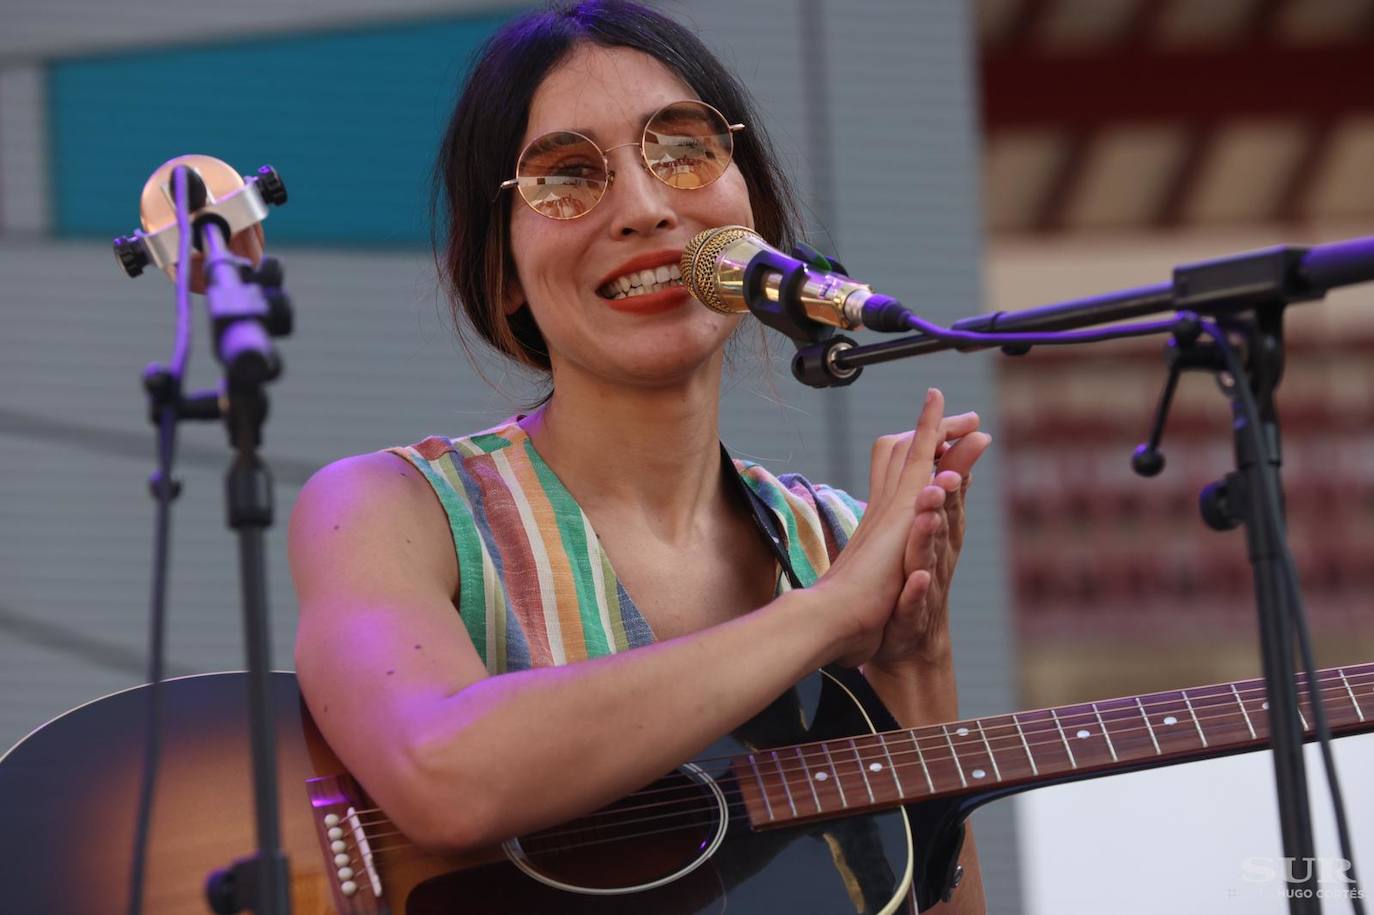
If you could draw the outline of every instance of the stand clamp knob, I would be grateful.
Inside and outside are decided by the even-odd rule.
[[[266,204],[277,206],[284,205],[287,201],[287,193],[284,183],[275,169],[270,166],[266,165],[259,168],[257,174],[257,188],[261,197]]]
[[[129,277],[141,276],[142,270],[152,262],[145,241],[136,235],[128,236],[116,237],[113,242],[113,250],[117,260]]]

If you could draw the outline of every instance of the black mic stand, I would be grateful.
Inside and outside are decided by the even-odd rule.
[[[1200,300],[1194,290],[1213,290],[1240,305],[1245,298],[1253,302],[1248,317],[1225,316],[1217,324],[1246,355],[1247,375],[1233,376],[1216,342],[1202,342],[1197,324],[1181,326],[1166,350],[1169,372],[1147,443],[1136,448],[1131,465],[1140,476],[1155,476],[1165,465],[1158,447],[1178,376],[1184,369],[1212,371],[1232,405],[1235,470],[1203,489],[1198,504],[1206,525],[1221,532],[1244,524],[1255,595],[1284,856],[1307,864],[1304,878],[1290,882],[1290,912],[1319,912],[1315,844],[1312,831],[1303,746],[1303,732],[1294,671],[1293,649],[1299,608],[1288,603],[1283,561],[1286,533],[1282,510],[1280,433],[1274,396],[1284,367],[1283,313],[1288,301],[1304,297],[1283,279],[1272,288],[1229,294],[1230,274],[1245,267],[1239,260],[1227,260],[1181,269],[1181,306]],[[1241,386],[1248,386],[1259,411],[1255,418],[1242,405]],[[1278,497],[1277,513],[1271,512],[1266,491]],[[1277,260],[1290,260],[1291,252],[1275,252]],[[1275,278],[1295,275],[1282,270]]]
[[[235,456],[226,478],[227,524],[238,532],[245,644],[247,657],[258,852],[208,876],[205,889],[211,910],[224,915],[249,909],[258,914],[289,915],[289,864],[280,845],[276,759],[271,708],[271,658],[268,625],[264,531],[273,522],[272,476],[257,452],[269,406],[264,386],[280,374],[281,365],[270,338],[290,334],[292,320],[288,301],[280,289],[281,271],[275,260],[258,273],[227,249],[228,226],[220,217],[209,215],[195,219],[195,234],[204,251],[209,312],[214,331],[216,356],[225,370],[226,395],[225,424]]]
[[[1175,268],[1173,282],[1019,312],[979,315],[956,323],[951,334],[916,320],[924,331],[898,340],[859,347],[830,338],[792,334],[800,343],[792,368],[799,381],[818,387],[850,383],[854,371],[867,364],[949,349],[968,350],[999,346],[1009,355],[1023,355],[1032,345],[1078,341],[1052,338],[1051,333],[1105,324],[1167,310],[1184,310],[1167,328],[1174,334],[1167,351],[1169,370],[1148,443],[1137,448],[1132,460],[1137,473],[1150,477],[1164,468],[1158,445],[1179,373],[1185,369],[1213,370],[1232,404],[1236,470],[1204,490],[1199,503],[1206,524],[1221,531],[1244,523],[1254,583],[1284,857],[1307,865],[1305,878],[1289,882],[1289,911],[1295,915],[1321,912],[1302,745],[1303,731],[1294,676],[1293,640],[1305,632],[1297,583],[1289,578],[1280,478],[1280,437],[1274,395],[1281,378],[1284,358],[1283,317],[1287,304],[1322,298],[1331,287],[1374,280],[1374,237],[1313,247],[1277,247]],[[918,849],[917,874],[937,883],[923,894],[928,898],[948,897],[947,869],[926,850]],[[750,283],[749,274],[777,268],[762,259],[746,268],[745,287],[776,320],[779,308],[762,297],[760,279]],[[1308,680],[1310,704],[1319,734],[1325,730],[1325,715],[1313,681]],[[926,846],[937,850],[952,846],[961,818]],[[1166,329],[1159,324],[1122,329],[1121,337]],[[963,814],[1002,793],[992,792],[967,804]],[[1198,342],[1205,327],[1217,335],[1210,344]],[[1204,325],[1196,313],[1214,316],[1216,324]]]

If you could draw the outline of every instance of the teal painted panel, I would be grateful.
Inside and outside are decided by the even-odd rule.
[[[137,227],[139,194],[146,179],[161,162],[185,152],[219,157],[245,175],[270,162],[281,173],[290,194],[288,205],[273,211],[265,227],[272,242],[389,246],[427,244],[429,173],[448,114],[477,47],[516,11],[440,19],[339,32],[297,34],[61,60],[50,64],[48,93],[54,229],[61,236],[115,236]]]

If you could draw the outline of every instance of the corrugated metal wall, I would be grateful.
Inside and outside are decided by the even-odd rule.
[[[105,241],[53,240],[53,187],[69,177],[44,168],[50,101],[42,48],[111,47],[133,37],[96,24],[85,42],[72,3],[57,30],[20,22],[20,33],[41,36],[23,50],[0,44],[0,260],[0,572],[0,746],[71,705],[142,680],[153,510],[144,485],[154,454],[137,373],[146,362],[168,356],[172,324],[170,285],[153,276],[130,282],[117,272]],[[979,308],[979,249],[971,27],[963,3],[889,0],[846,5],[800,0],[739,3],[699,0],[663,6],[701,30],[752,88],[810,209],[813,239],[841,254],[850,270],[939,320],[952,320]],[[299,245],[278,247],[298,311],[297,335],[281,342],[287,374],[274,388],[265,452],[277,475],[278,526],[268,538],[275,656],[288,668],[295,613],[283,546],[284,525],[299,485],[317,466],[339,456],[438,433],[478,429],[515,409],[478,379],[446,328],[426,252],[339,251]],[[723,437],[738,452],[864,493],[869,445],[876,435],[909,427],[927,384],[941,384],[955,409],[978,409],[996,436],[997,419],[991,360],[945,356],[870,369],[854,388],[828,392],[806,390],[786,375],[791,346],[775,338],[772,375],[751,362],[747,345],[722,409]],[[219,428],[186,430],[180,468],[187,487],[176,508],[169,660],[177,672],[241,667],[235,541],[224,527],[221,482],[227,455]],[[973,490],[970,531],[955,597],[955,638],[965,715],[1011,709],[1014,651],[1005,595],[996,449]],[[1001,803],[976,818],[986,882],[998,911],[1015,911],[1019,894],[1010,805]],[[341,6],[301,12],[290,24],[331,25],[355,18]],[[198,385],[212,384],[213,366],[203,341],[192,367]],[[185,15],[160,36],[206,38],[210,32],[184,28]],[[256,31],[263,20],[246,11],[231,27]],[[136,219],[137,186],[129,186],[128,229]],[[234,162],[244,172],[261,163]]]

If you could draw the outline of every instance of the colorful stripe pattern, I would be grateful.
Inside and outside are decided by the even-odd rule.
[[[388,449],[414,464],[431,484],[448,515],[460,569],[459,609],[467,632],[491,673],[563,664],[653,643],[654,634],[618,579],[587,517],[514,418],[489,430],[460,438],[431,437],[415,445]],[[773,511],[785,536],[789,558],[803,586],[809,586],[825,571],[856,527],[865,506],[839,489],[813,484],[795,473],[776,477],[755,463],[734,460],[743,480]],[[779,593],[791,588],[785,576],[779,581]]]

